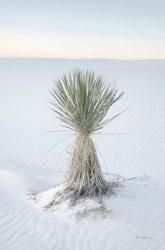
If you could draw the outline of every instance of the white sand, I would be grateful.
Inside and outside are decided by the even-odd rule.
[[[165,244],[165,131],[165,114],[164,110],[165,102],[165,61],[118,61],[102,60],[98,61],[86,60],[81,61],[59,60],[23,60],[0,59],[0,143],[0,250],[102,250],[165,250]],[[126,94],[122,101],[111,111],[116,112],[123,107],[130,106],[126,114],[121,117],[108,129],[104,130],[105,136],[98,135],[94,139],[97,146],[104,173],[110,173],[124,176],[126,180],[124,189],[115,197],[104,201],[106,206],[112,209],[111,215],[105,217],[93,215],[76,216],[64,206],[61,210],[47,213],[36,207],[26,198],[27,193],[45,191],[61,182],[67,165],[68,156],[66,148],[72,143],[71,135],[64,133],[63,134],[45,132],[55,128],[59,130],[58,122],[52,118],[52,114],[46,106],[49,98],[48,91],[54,78],[73,67],[90,68],[104,74],[107,79],[117,79],[119,90],[125,90]],[[95,203],[88,201],[88,207],[95,207]],[[129,134],[106,134],[122,132]]]

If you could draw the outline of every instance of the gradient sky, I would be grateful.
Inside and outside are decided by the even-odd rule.
[[[165,58],[165,0],[71,0],[0,0],[0,57],[45,57],[68,58],[110,58],[133,59],[154,59]]]

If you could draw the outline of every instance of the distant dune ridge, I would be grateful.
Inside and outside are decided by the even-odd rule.
[[[16,250],[29,249],[40,250],[44,249],[51,250],[81,250],[119,249],[126,250],[164,250],[165,242],[164,236],[165,228],[165,166],[165,158],[164,154],[165,144],[165,114],[164,110],[165,102],[165,60],[98,60],[26,59],[0,59],[0,144],[0,193],[1,197],[0,206],[0,250],[12,249]],[[103,172],[107,177],[111,174],[125,179],[125,186],[116,197],[105,200],[105,204],[112,209],[110,216],[104,218],[92,213],[88,215],[84,214],[76,217],[64,207],[52,214],[43,212],[35,207],[27,198],[26,194],[41,192],[59,184],[63,178],[67,165],[69,155],[67,153],[72,142],[72,136],[65,130],[62,134],[58,121],[56,121],[48,107],[49,93],[53,80],[64,73],[75,68],[91,69],[104,75],[107,80],[115,80],[118,88],[125,91],[125,96],[112,110],[112,114],[120,111],[122,107],[129,107],[126,113],[112,123],[111,127],[105,129],[102,136],[94,136]],[[55,126],[57,133],[47,132],[54,130]]]

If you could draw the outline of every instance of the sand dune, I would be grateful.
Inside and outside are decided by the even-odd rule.
[[[165,99],[165,61],[130,61],[96,60],[10,59],[0,59],[0,115],[1,119],[0,128],[0,231],[0,250],[7,250],[46,250],[158,250],[165,250],[164,234],[165,230],[165,159],[164,155],[165,143],[165,115],[164,111]],[[33,192],[41,192],[61,183],[68,161],[67,148],[72,144],[72,134],[47,133],[48,130],[61,129],[49,110],[46,106],[49,98],[48,91],[51,86],[53,79],[62,73],[75,67],[90,68],[104,74],[107,79],[117,79],[118,88],[126,92],[125,97],[112,112],[116,112],[121,108],[130,107],[125,115],[114,122],[111,127],[106,129],[103,136],[94,137],[104,172],[109,179],[109,173],[121,175],[126,179],[124,188],[120,190],[117,196],[105,201],[106,205],[112,209],[111,216],[104,218],[100,216],[90,216],[78,217],[64,212],[60,213],[47,213],[34,206],[27,198],[27,194]]]

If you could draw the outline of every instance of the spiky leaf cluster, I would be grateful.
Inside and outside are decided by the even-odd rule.
[[[53,98],[52,105],[52,110],[57,114],[59,119],[63,122],[65,126],[77,132],[82,135],[89,135],[101,129],[108,123],[117,117],[120,113],[114,116],[109,119],[104,119],[111,106],[118,100],[122,97],[123,93],[118,94],[115,86],[111,86],[111,84],[106,84],[102,77],[95,75],[95,73],[91,71],[84,72],[79,70],[77,70],[72,73],[63,76],[62,78],[58,79],[54,82],[54,86],[51,92]]]

